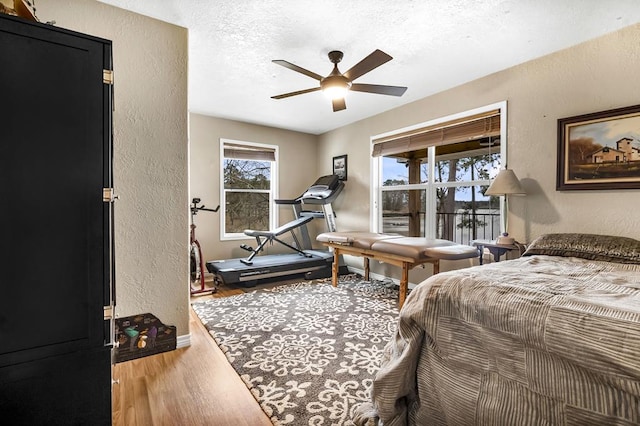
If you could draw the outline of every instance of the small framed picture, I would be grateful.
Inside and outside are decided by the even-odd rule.
[[[636,189],[640,188],[640,105],[559,119],[558,124],[557,190],[597,190]]]
[[[340,180],[345,181],[347,180],[347,170],[348,172],[347,163],[347,155],[337,156],[333,157],[333,174],[338,176]]]

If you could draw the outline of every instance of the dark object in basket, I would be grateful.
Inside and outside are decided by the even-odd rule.
[[[127,317],[119,318],[115,319],[115,336],[116,340],[119,344],[114,353],[116,363],[130,360],[176,349],[176,327],[164,325],[157,317],[149,313]]]

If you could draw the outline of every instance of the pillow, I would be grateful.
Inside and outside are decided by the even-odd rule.
[[[561,233],[557,234],[546,234],[539,237],[530,244],[523,256],[536,255],[546,255],[555,256],[576,257],[591,260],[625,263],[640,264],[640,241],[630,238],[624,237],[592,234]]]

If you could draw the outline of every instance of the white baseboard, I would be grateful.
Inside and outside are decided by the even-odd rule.
[[[177,336],[176,338],[176,349],[187,347],[191,346],[191,334],[186,335]]]
[[[399,284],[399,280],[398,279],[390,278],[380,274],[372,272],[370,272],[370,278],[373,279],[378,280],[382,280],[391,279],[394,283]],[[348,268],[349,272],[356,273],[362,276],[364,276],[364,269],[356,268],[357,267],[348,266]]]

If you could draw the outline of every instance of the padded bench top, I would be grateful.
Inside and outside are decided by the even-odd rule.
[[[317,241],[356,247],[362,249],[371,249],[373,244],[379,241],[396,238],[401,238],[402,236],[398,234],[385,234],[360,231],[352,231],[348,232],[327,232],[319,234],[316,238]]]
[[[425,254],[430,257],[438,258],[444,260],[455,260],[473,258],[478,257],[478,252],[477,248],[460,244],[454,244],[456,245],[449,246],[433,247],[425,249]]]
[[[267,230],[267,231],[247,229],[244,230],[244,234],[248,236],[253,236],[255,237],[260,236],[268,238],[272,238],[278,236],[284,233],[292,230],[309,222],[314,219],[312,216],[303,216],[285,224],[279,227],[274,230]]]
[[[452,260],[470,258],[478,256],[478,252],[475,247],[459,244],[448,240],[440,239],[430,239],[418,237],[403,237],[395,239],[375,242],[372,246],[372,250],[395,254],[416,259],[434,258],[448,260]]]
[[[419,237],[406,237],[396,234],[383,234],[367,232],[329,232],[318,235],[317,240],[321,242],[326,242],[343,245],[406,257],[413,259],[417,262],[430,258],[449,260],[472,258],[478,255],[477,248],[442,239],[430,239]]]

